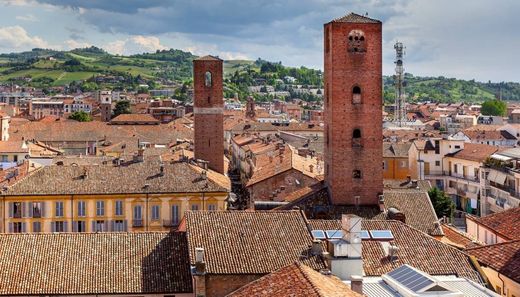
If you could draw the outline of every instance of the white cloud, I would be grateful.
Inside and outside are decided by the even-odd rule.
[[[110,42],[103,47],[107,52],[114,54],[122,55],[125,53],[125,49],[126,41],[124,40],[117,40]]]
[[[81,42],[71,39],[64,41],[65,46],[69,49],[70,49],[84,48],[89,47],[93,45],[87,42]]]
[[[123,40],[117,40],[107,43],[104,47],[107,51],[114,54],[125,55],[147,52],[154,52],[158,50],[164,50],[169,48],[163,45],[158,37],[152,36],[148,36],[136,35]]]
[[[26,15],[22,15],[14,17],[18,20],[30,22],[37,22],[38,20],[38,18],[32,14],[28,14]]]
[[[37,36],[30,36],[24,28],[20,26],[13,26],[9,27],[0,27],[0,49],[15,50],[26,50],[31,49],[36,47],[43,48],[49,48],[50,46],[46,41],[41,38]]]
[[[6,5],[19,6],[27,6],[35,4],[34,1],[30,0],[3,0],[2,3],[2,4]]]
[[[146,51],[151,51],[162,50],[167,49],[167,47],[161,44],[160,39],[156,37],[152,36],[145,36],[140,35],[129,38],[131,39],[129,40],[136,45],[137,45]]]

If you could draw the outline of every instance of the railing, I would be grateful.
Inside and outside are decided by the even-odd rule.
[[[143,227],[143,220],[141,219],[134,219],[132,222],[132,226],[135,227]]]

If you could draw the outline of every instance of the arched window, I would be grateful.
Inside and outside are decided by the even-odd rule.
[[[352,175],[353,178],[356,179],[361,179],[361,171],[359,170],[353,170]]]
[[[352,92],[352,100],[353,104],[361,104],[362,100],[362,95],[361,88],[358,86],[354,86]]]
[[[362,147],[362,139],[361,130],[359,129],[354,129],[352,135],[352,146],[357,148]]]
[[[357,53],[362,53],[366,52],[366,45],[365,41],[364,32],[360,30],[353,30],[349,33],[348,38],[348,52]]]
[[[209,71],[205,73],[205,86],[207,87],[211,87],[212,85],[212,76],[211,71],[210,73]]]

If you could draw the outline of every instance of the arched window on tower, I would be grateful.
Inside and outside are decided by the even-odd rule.
[[[361,137],[362,137],[360,129],[357,128],[353,130],[352,139],[352,146],[355,147],[362,147]]]
[[[361,171],[359,170],[353,170],[352,175],[353,178],[356,179],[360,179],[362,178],[361,173]]]
[[[205,86],[207,87],[211,87],[212,85],[212,76],[211,71],[210,73],[209,71],[205,73]]]
[[[362,100],[362,95],[361,88],[358,86],[354,86],[352,92],[352,103],[355,104],[361,104]]]
[[[366,52],[366,44],[365,39],[364,32],[360,30],[353,30],[349,33],[348,38],[348,52],[355,53],[362,53]]]

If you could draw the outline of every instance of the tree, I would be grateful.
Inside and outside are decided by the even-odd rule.
[[[441,218],[445,216],[449,218],[453,216],[453,211],[454,213],[455,206],[450,197],[448,196],[442,191],[435,187],[428,191],[429,196],[438,218]]]
[[[115,106],[114,111],[114,117],[116,117],[121,114],[129,114],[131,113],[130,106],[130,101],[126,101],[125,100],[121,101],[118,101]]]
[[[487,100],[489,101],[485,101],[482,105],[481,112],[483,115],[494,116],[506,116],[507,112],[507,105],[504,101],[496,100]]]
[[[92,117],[87,112],[83,111],[76,111],[69,116],[69,119],[72,119],[81,122],[88,122],[92,121]]]

